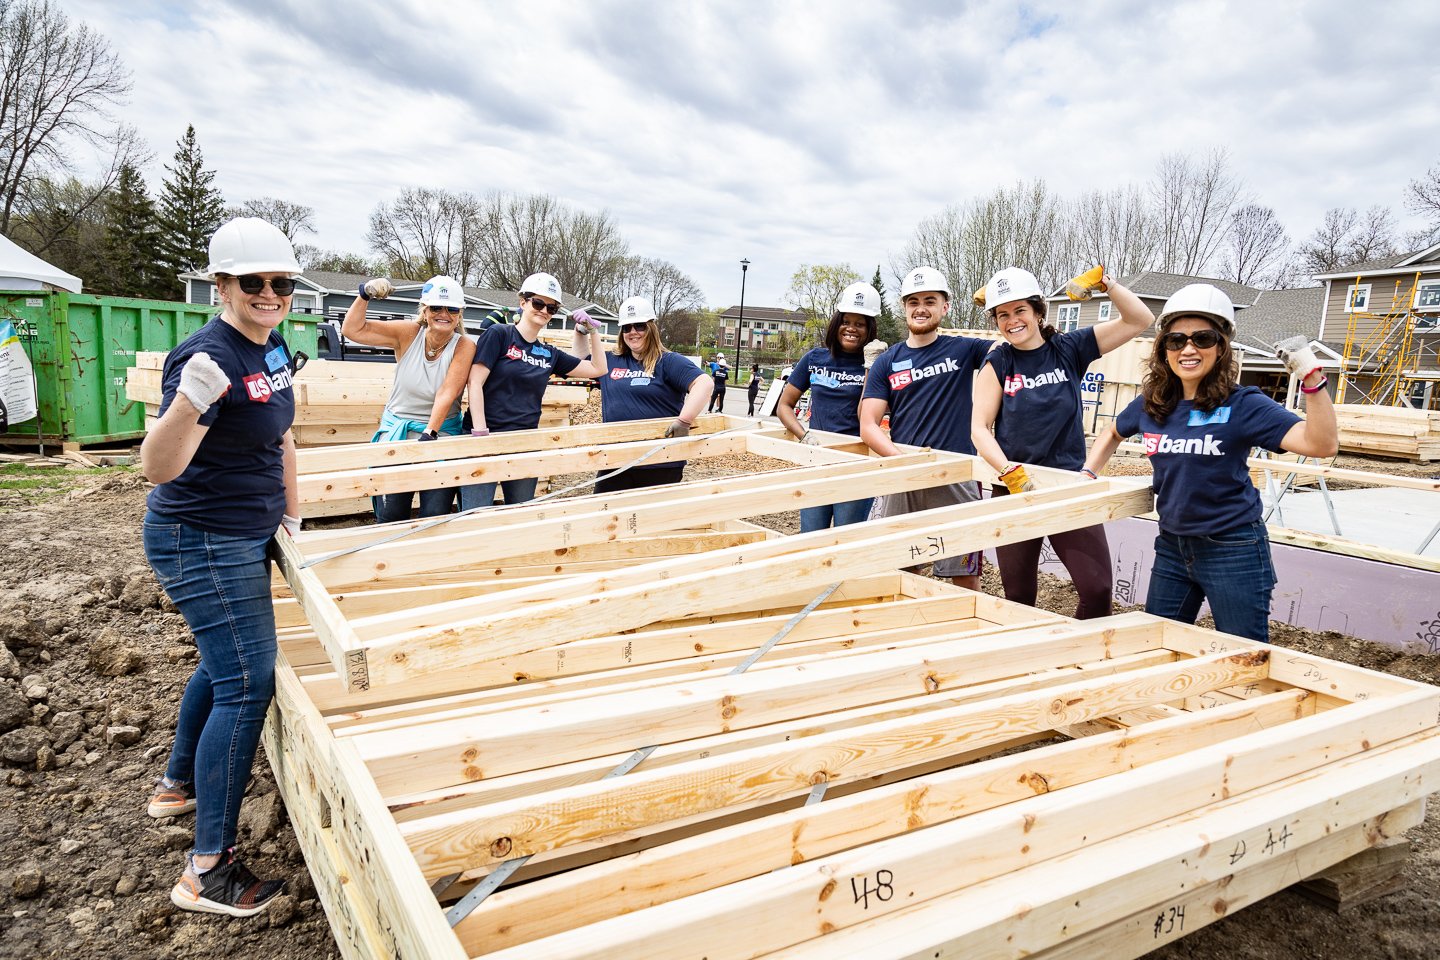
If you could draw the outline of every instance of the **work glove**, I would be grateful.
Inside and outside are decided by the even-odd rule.
[[[1297,335],[1280,341],[1274,344],[1277,355],[1290,373],[1302,381],[1311,374],[1321,369],[1320,362],[1310,346],[1310,340],[1303,335]]]
[[[871,341],[865,345],[863,349],[864,365],[867,369],[872,366],[874,362],[889,346],[886,342],[877,339]]]
[[[422,442],[427,441],[433,441],[437,439],[438,435],[437,431],[426,430],[421,432],[417,439],[417,440]]]
[[[820,445],[820,439],[814,435],[812,431],[807,429],[801,437],[799,442],[803,444],[818,446]]]
[[[282,516],[281,529],[294,539],[300,534],[302,523],[301,518],[286,514]]]
[[[1020,494],[1026,492],[1033,491],[1035,487],[1022,464],[1014,464],[999,475],[999,479],[1005,484],[1011,494]]]
[[[178,392],[185,397],[202,416],[212,404],[228,391],[231,385],[229,377],[206,352],[197,352],[189,358],[182,369]]]
[[[985,285],[982,285],[976,289],[972,295],[972,300],[975,305],[983,309],[986,303]]]
[[[587,334],[592,331],[598,332],[601,328],[599,321],[594,320],[584,309],[572,311],[571,316],[575,329],[583,334]]]
[[[1108,286],[1104,279],[1105,274],[1103,265],[1096,266],[1073,278],[1066,283],[1065,290],[1067,297],[1073,301],[1085,301],[1090,299],[1096,291],[1107,292]]]
[[[490,433],[488,429],[482,428],[471,429],[471,437],[482,437],[489,436]]]
[[[390,280],[383,278],[375,278],[367,281],[360,288],[360,296],[367,301],[373,298],[384,299],[389,297],[394,291],[394,285]]]
[[[664,433],[665,439],[689,437],[690,429],[690,425],[677,418],[667,428]]]

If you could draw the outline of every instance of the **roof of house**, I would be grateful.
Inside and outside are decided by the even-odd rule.
[[[1262,292],[1260,288],[1210,277],[1176,274],[1157,271],[1143,271],[1119,278],[1120,283],[1142,298],[1166,299],[1184,286],[1194,283],[1205,283],[1213,285],[1229,296],[1233,304],[1239,307],[1247,307],[1253,304]],[[1066,297],[1063,288],[1048,297],[1048,301],[1063,301]],[[1096,297],[1105,297],[1103,293]]]
[[[1278,341],[1292,336],[1303,335],[1311,339],[1318,338],[1324,297],[1324,286],[1261,291],[1256,301],[1237,318],[1238,338],[1242,343],[1259,346],[1268,351]]]
[[[753,306],[747,305],[744,312],[745,320],[781,320],[801,324],[805,323],[807,318],[803,312],[779,307]],[[719,316],[723,318],[739,318],[740,307],[736,305],[728,308]]]
[[[1392,272],[1406,272],[1412,269],[1427,267],[1440,268],[1440,243],[1426,248],[1367,261],[1347,266],[1341,270],[1315,275],[1316,280],[1341,279],[1351,279],[1363,274],[1372,274]]]

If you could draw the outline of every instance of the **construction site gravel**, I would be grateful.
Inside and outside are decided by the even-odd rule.
[[[339,956],[262,753],[240,820],[241,847],[259,875],[288,877],[287,893],[259,918],[227,920],[178,912],[167,897],[191,840],[191,818],[156,822],[145,815],[146,798],[165,761],[182,688],[197,659],[186,625],[160,591],[144,560],[139,533],[147,485],[134,469],[14,471],[0,471],[0,823],[0,957],[66,958],[243,956],[254,959]],[[1152,954],[1161,958],[1434,958],[1440,921],[1440,806],[1431,806],[1425,823],[1410,834],[1414,850],[1399,891],[1336,915],[1288,890]],[[1411,655],[1337,634],[1276,627],[1274,643],[1406,677],[1440,684],[1440,656]],[[1074,609],[1074,594],[1067,582],[1046,577],[1039,605],[1064,614]],[[759,519],[783,532],[796,530],[794,513]],[[706,471],[755,469],[755,463],[716,463]],[[1387,471],[1395,465],[1349,459],[1347,465]],[[984,587],[998,594],[998,578],[990,570]]]

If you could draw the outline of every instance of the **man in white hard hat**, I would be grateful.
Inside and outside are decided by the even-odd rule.
[[[990,342],[976,338],[940,336],[938,330],[950,307],[950,288],[943,274],[931,267],[916,267],[905,274],[900,294],[910,336],[879,355],[871,366],[860,405],[860,431],[867,445],[882,457],[899,455],[898,443],[974,455],[970,426],[973,377],[985,358]],[[878,498],[871,516],[877,518],[979,500],[979,485],[969,481]],[[951,557],[935,557],[934,574],[949,577],[958,585],[978,591],[984,555],[978,552]],[[881,423],[888,412],[891,421],[888,433]]]

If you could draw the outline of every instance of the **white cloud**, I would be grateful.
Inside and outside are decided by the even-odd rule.
[[[672,260],[695,277],[715,305],[738,298],[738,259],[752,260],[747,302],[776,304],[799,263],[849,261],[866,276],[901,248],[920,218],[1020,178],[1044,177],[1061,195],[1144,180],[1164,153],[1225,147],[1254,196],[1277,209],[1295,239],[1309,234],[1327,207],[1389,204],[1401,216],[1404,184],[1436,162],[1438,79],[1422,37],[1440,35],[1440,6],[1412,0],[1365,10],[1343,2],[1036,3],[849,2],[567,3],[286,2],[113,3],[69,0],[65,9],[103,32],[135,74],[135,93],[124,113],[157,151],[151,186],[190,121],[227,197],[277,196],[316,207],[322,246],[361,250],[369,211],[408,185],[553,193],[578,206],[611,209],[637,252]]]

